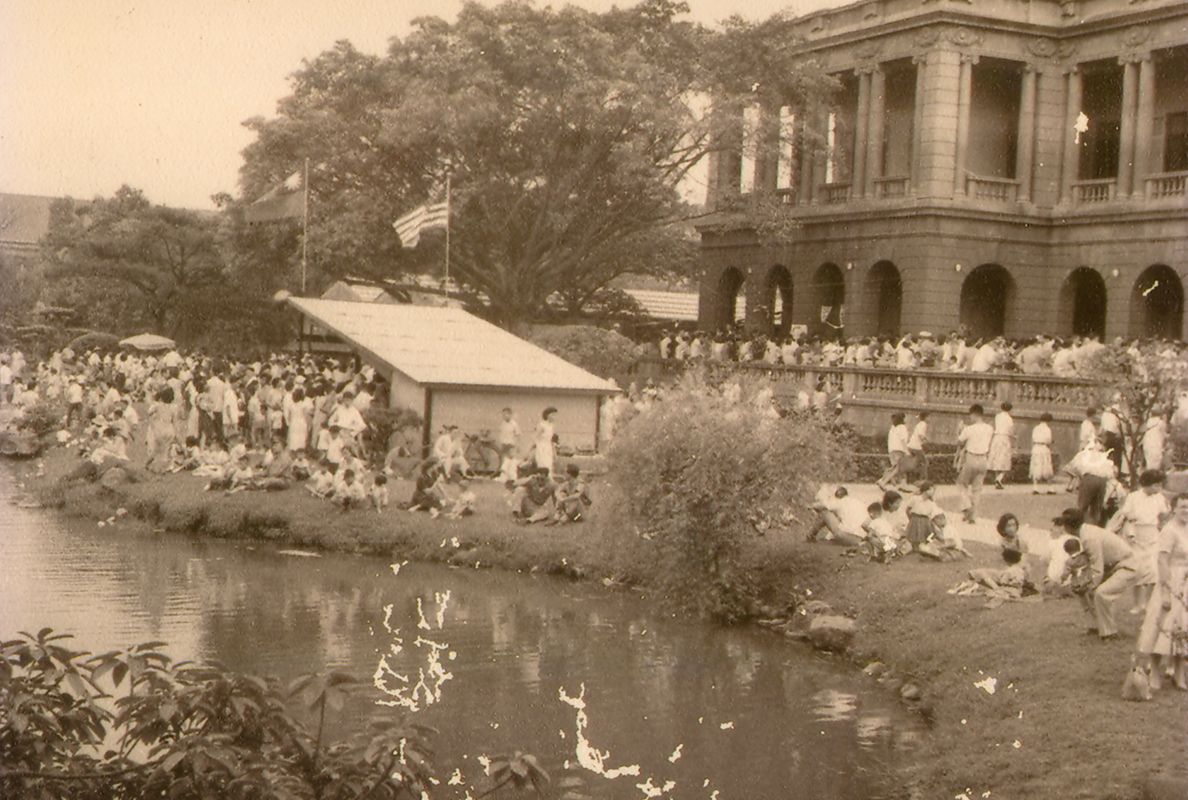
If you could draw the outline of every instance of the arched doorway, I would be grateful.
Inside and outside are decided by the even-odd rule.
[[[900,331],[903,289],[899,269],[890,261],[879,261],[872,267],[866,278],[867,306],[877,335],[895,337],[899,335]]]
[[[737,320],[742,319],[745,315],[745,295],[742,291],[745,281],[745,276],[739,269],[732,267],[723,271],[719,279],[718,306],[715,315],[715,323],[718,328],[730,327]]]
[[[1183,284],[1178,274],[1167,265],[1155,265],[1144,270],[1136,281],[1132,290],[1130,335],[1134,337],[1145,337],[1175,339],[1181,338],[1182,332],[1184,297]]]
[[[1065,281],[1061,291],[1061,322],[1064,330],[1078,336],[1094,336],[1104,339],[1107,305],[1107,290],[1104,280],[1097,271],[1085,266],[1072,271]]]
[[[844,275],[836,264],[827,263],[820,266],[816,271],[813,278],[814,316],[810,327],[820,335],[828,337],[841,337],[844,323],[845,283]]]
[[[1014,282],[1009,272],[998,264],[985,264],[974,269],[963,282],[960,299],[959,319],[974,338],[987,338],[1001,335],[1005,332],[1013,298]]]
[[[781,265],[771,267],[767,278],[766,295],[769,305],[769,318],[771,326],[771,335],[777,337],[786,336],[790,328],[792,318],[793,284],[790,272]]]

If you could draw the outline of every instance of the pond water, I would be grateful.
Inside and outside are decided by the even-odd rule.
[[[370,680],[385,652],[392,671],[416,678],[434,646],[413,644],[418,637],[443,645],[439,663],[453,677],[437,685],[430,675],[429,690],[440,689],[440,700],[417,711],[418,720],[442,729],[436,747],[443,779],[457,767],[471,779],[479,775],[478,756],[521,750],[536,754],[551,771],[575,763],[576,710],[559,699],[561,691],[576,697],[584,685],[589,742],[608,753],[607,767],[640,764],[640,776],[591,783],[612,798],[643,798],[635,783],[675,781],[670,797],[757,800],[781,798],[873,798],[887,766],[907,757],[922,731],[895,703],[845,666],[764,632],[675,622],[628,592],[540,577],[428,565],[404,565],[396,572],[385,559],[331,554],[313,558],[282,554],[279,548],[139,532],[128,522],[105,527],[11,504],[18,491],[11,473],[0,469],[0,638],[47,626],[76,635],[75,646],[97,652],[151,639],[165,640],[174,659],[217,660],[236,670],[287,677],[338,667]],[[349,714],[368,714],[385,695],[369,686]],[[390,654],[395,634],[404,642],[400,654]],[[442,786],[437,797],[455,797],[454,787]]]

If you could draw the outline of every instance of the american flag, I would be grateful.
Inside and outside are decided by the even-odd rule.
[[[409,248],[415,248],[418,244],[422,231],[430,229],[447,227],[449,222],[449,205],[448,200],[435,204],[420,206],[396,220],[393,225],[401,241],[402,247]]]

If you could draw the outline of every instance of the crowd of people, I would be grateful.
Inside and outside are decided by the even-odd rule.
[[[162,354],[75,352],[66,347],[33,366],[18,349],[0,354],[0,408],[15,425],[31,413],[54,413],[59,443],[78,448],[82,459],[63,481],[145,480],[156,474],[186,472],[203,480],[206,490],[232,494],[250,490],[281,491],[297,486],[345,511],[367,509],[383,513],[389,506],[456,519],[476,513],[475,480],[489,477],[502,483],[512,517],[525,523],[580,522],[592,496],[578,466],[558,463],[555,407],[545,408],[527,442],[510,407],[498,412],[498,474],[478,475],[468,462],[462,433],[455,424],[443,426],[428,456],[399,441],[382,441],[367,419],[371,408],[387,406],[387,383],[371,367],[341,358],[280,354],[253,363],[170,351]],[[391,481],[400,477],[413,481],[411,497],[403,504],[390,501]]]
[[[1002,336],[978,338],[961,329],[937,336],[926,331],[896,337],[878,336],[845,338],[808,336],[801,332],[780,336],[753,335],[736,326],[715,331],[663,331],[656,348],[661,359],[689,362],[705,361],[836,367],[858,367],[909,370],[933,370],[976,373],[1000,372],[1071,378],[1091,377],[1093,358],[1108,346],[1094,336],[1056,337],[1041,335],[1028,339],[1008,339]],[[1118,337],[1111,344],[1135,352],[1152,351],[1170,359],[1188,356],[1188,344],[1158,340],[1124,340]]]

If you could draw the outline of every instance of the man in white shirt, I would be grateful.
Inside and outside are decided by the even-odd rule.
[[[515,455],[518,451],[518,444],[522,434],[521,428],[515,418],[511,407],[506,407],[502,409],[502,416],[499,428],[498,442],[501,456],[506,459]],[[607,402],[604,407],[611,407],[612,403]]]
[[[975,522],[977,514],[977,507],[988,464],[988,454],[994,430],[985,420],[983,406],[976,403],[969,408],[969,423],[961,429],[958,435],[960,470],[956,481],[961,490],[961,499],[963,516],[967,522]]]
[[[1096,445],[1098,438],[1098,429],[1096,421],[1097,417],[1097,408],[1091,407],[1086,410],[1086,415],[1080,426],[1078,440],[1078,450],[1081,451],[1091,448]]]
[[[332,413],[328,421],[330,425],[337,425],[353,442],[360,433],[367,427],[359,411],[354,404],[354,397],[352,393],[347,392],[342,395],[341,400]]]
[[[929,414],[926,410],[917,413],[918,420],[912,430],[908,443],[908,449],[911,459],[914,463],[912,473],[913,477],[918,476],[923,480],[928,480],[926,455],[925,451],[928,441],[928,420]]]

